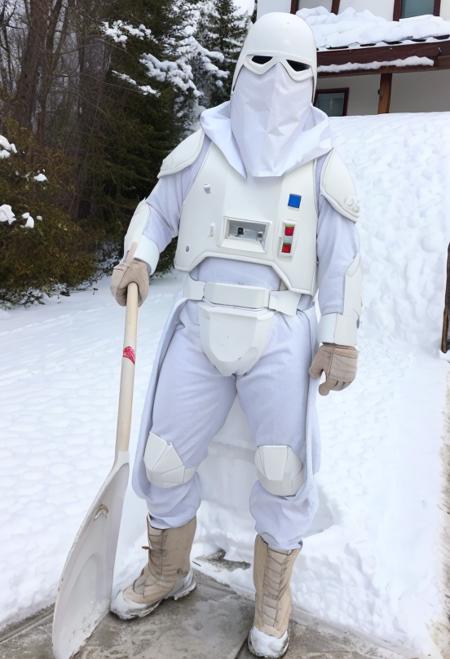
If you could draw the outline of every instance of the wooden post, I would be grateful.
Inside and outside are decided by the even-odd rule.
[[[339,12],[339,10],[340,0],[332,0],[331,14],[332,13],[333,13],[337,15]]]
[[[449,320],[450,322],[450,243],[448,247],[447,270],[447,277],[445,297],[444,307],[441,349],[442,353],[447,353],[450,347]]]
[[[391,96],[392,84],[392,73],[383,73],[380,77],[379,99],[378,108],[378,114],[385,113],[389,113],[390,109]]]
[[[291,4],[290,11],[291,14],[296,14],[299,8],[299,0],[291,0]]]

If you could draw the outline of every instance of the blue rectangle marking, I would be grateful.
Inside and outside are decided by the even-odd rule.
[[[288,206],[294,208],[300,208],[302,196],[301,195],[295,194],[289,194]]]

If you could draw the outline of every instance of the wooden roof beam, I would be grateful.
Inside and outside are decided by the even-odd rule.
[[[405,59],[410,56],[427,57],[433,59],[443,56],[450,55],[450,39],[425,42],[417,42],[405,44],[351,48],[328,49],[318,51],[318,65],[342,64],[351,63],[368,63],[376,61],[389,61],[397,59]]]

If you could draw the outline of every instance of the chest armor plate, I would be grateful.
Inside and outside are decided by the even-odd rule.
[[[243,179],[229,164],[216,146],[211,144],[203,164],[186,198],[182,208],[177,248],[175,258],[175,268],[189,272],[208,256],[268,265],[274,269],[287,288],[298,293],[314,294],[316,285],[316,237],[318,220],[315,202],[314,162],[309,163],[280,177],[254,178]]]

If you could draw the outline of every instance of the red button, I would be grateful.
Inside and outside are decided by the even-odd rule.
[[[294,234],[294,229],[295,229],[294,225],[288,226],[286,224],[285,229],[284,233],[285,235],[286,236],[293,236]]]
[[[283,243],[282,246],[282,253],[291,253],[291,249],[292,245],[291,243]]]

